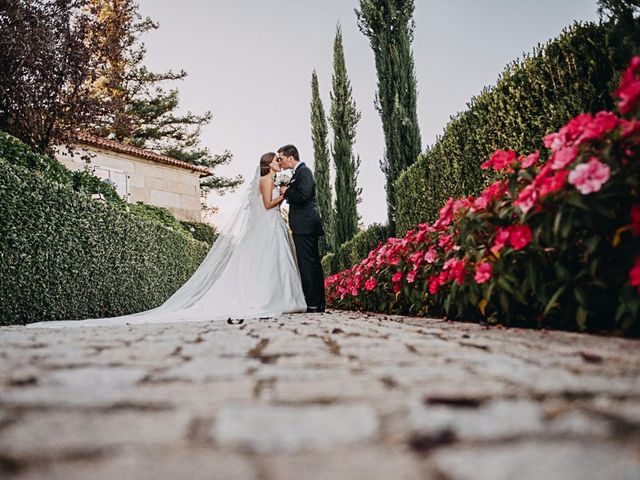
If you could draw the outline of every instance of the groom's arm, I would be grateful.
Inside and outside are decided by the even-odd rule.
[[[313,178],[310,170],[304,169],[297,174],[295,180],[284,193],[284,198],[291,204],[304,204],[308,202],[312,199],[313,189]]]

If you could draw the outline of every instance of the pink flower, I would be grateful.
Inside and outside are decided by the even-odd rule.
[[[630,215],[631,219],[631,229],[634,236],[640,235],[640,205],[634,204],[631,209]]]
[[[591,157],[587,163],[578,165],[569,175],[569,183],[573,185],[584,195],[599,191],[603,184],[607,182],[610,176],[610,170],[609,166],[601,162],[595,157]]]
[[[429,292],[431,295],[435,295],[438,291],[438,290],[441,285],[440,278],[441,277],[437,274],[431,276],[428,280],[428,286]]]
[[[491,263],[486,262],[482,262],[476,265],[475,275],[474,278],[477,283],[480,284],[487,282],[492,276],[492,267]]]
[[[555,132],[544,136],[543,140],[545,146],[553,151],[559,150],[564,144],[559,134]]]
[[[403,276],[402,272],[396,272],[392,277],[392,281],[395,283],[400,283],[403,277]]]
[[[417,268],[422,263],[424,254],[425,252],[421,250],[414,253],[409,256],[409,260],[413,265],[414,268]]]
[[[427,263],[432,264],[435,262],[437,256],[437,252],[433,246],[431,246],[424,256],[424,259]]]
[[[485,209],[492,200],[500,198],[503,195],[507,188],[506,182],[502,181],[496,181],[491,185],[474,201],[474,205],[478,208]]]
[[[423,242],[425,238],[428,234],[429,232],[428,228],[419,228],[419,232],[417,233],[416,238],[415,240],[416,244]]]
[[[635,56],[632,60],[627,70],[623,73],[619,87],[614,93],[621,100],[618,104],[618,109],[622,114],[626,114],[634,110],[640,106],[640,79],[637,77],[640,69],[640,56]]]
[[[580,143],[590,140],[599,140],[607,133],[615,129],[619,124],[620,119],[613,113],[605,111],[602,111],[597,113],[590,124],[586,126],[578,141]]]
[[[376,287],[377,283],[376,279],[372,277],[371,277],[365,281],[365,288],[367,291],[371,291],[372,290]]]
[[[535,164],[538,161],[540,152],[537,149],[534,153],[530,154],[522,160],[521,167],[524,168],[528,168]]]
[[[496,150],[492,155],[489,160],[485,161],[481,166],[482,169],[492,168],[497,171],[499,171],[511,166],[516,157],[516,152],[511,150]]]
[[[518,197],[514,203],[514,205],[520,208],[525,214],[534,206],[536,201],[538,197],[538,193],[534,185],[528,185],[521,191]]]
[[[465,266],[465,261],[453,258],[446,261],[443,267],[443,271],[448,273],[447,278],[450,280],[454,279],[457,283],[462,284],[466,275]]]
[[[540,197],[547,195],[561,189],[564,185],[569,172],[565,170],[559,170],[551,175],[544,175],[536,177],[536,183],[539,189],[538,193]]]
[[[445,226],[450,224],[453,219],[454,207],[453,209],[454,203],[454,199],[450,198],[447,202],[441,209],[439,213],[439,219],[435,222],[434,227],[440,227]]]
[[[399,283],[394,283],[393,288],[394,295],[401,291],[401,287]]]
[[[454,201],[453,209],[454,213],[459,211],[465,208],[468,208],[471,204],[471,200],[468,198],[463,197],[458,199]]]
[[[631,286],[636,286],[640,292],[640,256],[637,256],[634,264],[632,268],[629,273],[629,282]]]
[[[439,241],[439,246],[443,248],[447,251],[451,249],[452,244],[453,240],[453,236],[454,235],[450,234],[448,235],[444,235],[440,236]]]
[[[507,242],[510,234],[509,229],[503,228],[499,228],[494,239],[494,242],[490,250],[496,255],[503,249]]]
[[[569,145],[573,143],[582,135],[585,130],[592,122],[592,118],[591,114],[585,113],[581,113],[572,118],[567,124],[567,125],[560,130],[559,135],[565,139],[565,145]]]
[[[570,147],[565,147],[555,152],[552,156],[550,160],[552,169],[557,170],[562,169],[573,161],[574,161],[577,156],[578,152],[577,148],[573,146],[568,146]]]
[[[509,242],[515,250],[519,250],[527,246],[531,242],[532,238],[532,232],[528,225],[510,226],[509,233]]]
[[[629,121],[622,119],[620,122],[623,127],[622,130],[622,138],[626,138],[635,136],[636,134],[640,133],[640,122],[635,118]],[[640,137],[632,144],[636,145],[640,141]],[[632,156],[633,154],[627,153],[627,156]]]
[[[417,270],[413,270],[407,274],[407,282],[409,283],[413,283],[417,274]]]

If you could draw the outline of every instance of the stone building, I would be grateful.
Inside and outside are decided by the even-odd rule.
[[[167,208],[180,220],[201,221],[201,205],[203,198],[199,179],[212,175],[211,171],[205,167],[197,166],[146,150],[107,139],[86,134],[81,134],[76,147],[76,153],[72,156],[62,149],[56,154],[56,158],[70,169],[79,171],[89,165],[96,176],[111,181],[122,198],[132,203],[140,201],[148,204]],[[89,164],[82,158],[86,152],[90,157]]]

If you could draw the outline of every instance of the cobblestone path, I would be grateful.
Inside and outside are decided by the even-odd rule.
[[[473,324],[335,312],[321,315],[295,315],[234,325],[215,323],[193,323],[53,330],[0,327],[0,477],[22,479],[191,479],[307,480],[322,479],[410,480],[515,479],[573,480],[640,479],[640,341],[565,333],[481,327]]]

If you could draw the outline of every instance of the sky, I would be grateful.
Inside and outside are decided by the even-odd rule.
[[[377,80],[373,55],[367,38],[359,32],[354,11],[359,2],[354,0],[139,0],[141,13],[160,23],[160,28],[142,36],[148,52],[144,63],[153,70],[184,69],[189,73],[187,79],[173,84],[180,90],[181,110],[199,113],[210,110],[214,120],[203,129],[202,144],[217,154],[229,149],[235,157],[230,164],[216,169],[216,173],[229,176],[240,174],[250,181],[262,154],[292,142],[298,147],[302,161],[313,167],[310,117],[311,73],[317,70],[322,100],[328,114],[332,69],[333,42],[337,25],[341,24],[346,63],[357,107],[361,112],[354,149],[361,159],[358,183],[363,192],[358,209],[364,226],[387,220],[384,181],[379,165],[385,149],[380,117],[374,107]],[[554,37],[575,21],[597,21],[596,0],[417,0],[414,16],[416,27],[413,47],[418,86],[418,117],[424,147],[431,145],[442,132],[450,117],[466,108],[466,102],[486,86],[494,84],[499,74],[509,62]],[[221,209],[213,221],[222,226],[239,200],[243,186],[237,192],[211,196],[210,202]]]

